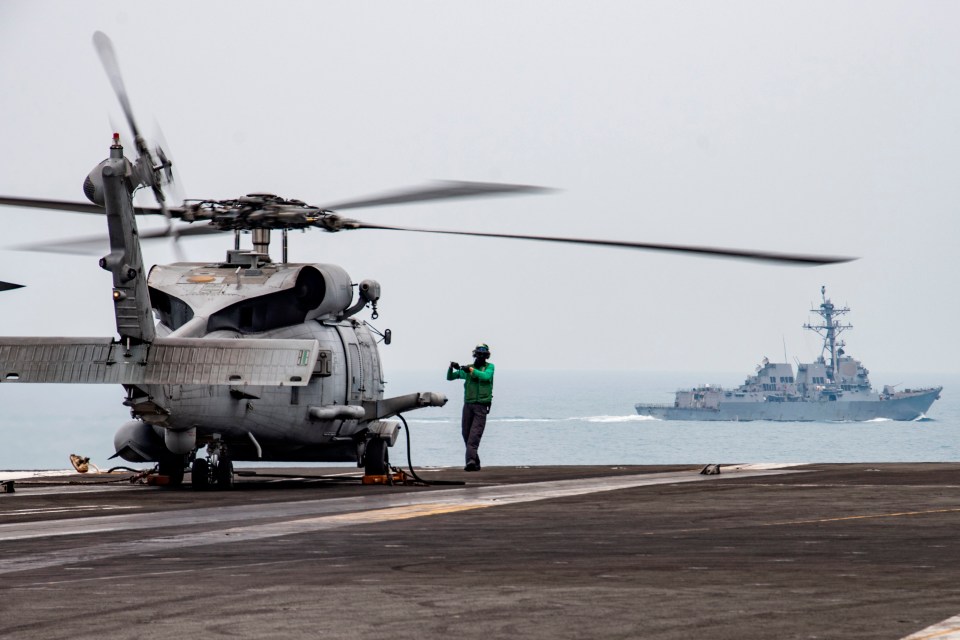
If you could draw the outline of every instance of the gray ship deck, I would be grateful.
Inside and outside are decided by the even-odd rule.
[[[18,482],[14,494],[0,494],[0,637],[207,637],[360,638],[502,638],[902,638],[960,613],[960,465],[954,464],[813,465],[777,470],[723,468],[720,476],[701,476],[691,467],[567,467],[491,468],[475,475],[447,469],[423,473],[429,479],[468,480],[467,486],[400,487],[360,486],[353,481],[242,477],[235,492],[198,492],[116,484],[67,485],[64,478]],[[922,637],[958,637],[937,630]]]

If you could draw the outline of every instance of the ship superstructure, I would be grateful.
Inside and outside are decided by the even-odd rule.
[[[845,343],[838,337],[853,325],[840,323],[839,318],[851,310],[847,307],[837,307],[827,297],[823,286],[820,307],[810,310],[820,316],[821,322],[802,326],[819,334],[824,339],[821,354],[813,363],[798,363],[795,374],[791,363],[772,363],[765,357],[754,375],[749,376],[742,385],[732,390],[714,385],[705,385],[678,391],[673,404],[636,404],[638,414],[673,420],[704,420],[741,421],[762,420],[785,421],[863,421],[881,418],[896,420],[912,420],[922,417],[939,396],[942,387],[898,390],[888,385],[880,392],[873,391],[868,371],[859,360],[845,354]]]

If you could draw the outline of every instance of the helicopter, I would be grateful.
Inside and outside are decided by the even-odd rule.
[[[290,262],[287,239],[289,231],[315,229],[333,233],[368,229],[512,239],[663,251],[791,264],[816,265],[844,262],[852,258],[593,239],[431,229],[369,223],[341,215],[346,209],[406,203],[547,192],[543,187],[500,183],[450,182],[320,206],[263,192],[228,199],[198,199],[171,206],[165,190],[173,181],[172,162],[161,146],[151,148],[138,129],[113,46],[107,35],[97,31],[92,40],[133,135],[135,157],[128,159],[118,133],[113,134],[108,156],[89,173],[82,185],[87,202],[0,196],[0,205],[39,208],[105,215],[110,252],[99,260],[100,267],[111,273],[116,335],[100,338],[0,337],[0,383],[122,384],[131,417],[114,435],[115,456],[134,463],[153,463],[172,486],[182,485],[188,470],[193,489],[233,487],[234,461],[355,462],[371,477],[389,472],[389,449],[397,440],[403,412],[446,404],[445,395],[429,391],[386,398],[378,343],[391,344],[390,330],[381,332],[356,315],[369,306],[372,320],[378,319],[379,283],[371,278],[357,283],[339,265]],[[233,232],[234,242],[222,261],[182,262],[144,267],[141,241]],[[168,226],[159,231],[139,232],[136,215],[163,215]],[[134,193],[140,189],[152,190],[157,206],[135,206]],[[271,234],[278,230],[282,236],[280,261],[271,258]],[[243,235],[251,236],[251,248],[240,248]]]

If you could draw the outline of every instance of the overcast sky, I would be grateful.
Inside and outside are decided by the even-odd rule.
[[[441,179],[516,182],[558,188],[555,194],[358,210],[350,215],[376,222],[480,231],[560,235],[858,256],[858,262],[832,267],[801,268],[641,252],[371,231],[294,234],[292,260],[342,264],[353,277],[379,279],[383,289],[378,327],[393,329],[394,343],[382,349],[386,370],[442,369],[450,359],[466,359],[475,342],[489,342],[497,367],[750,372],[762,357],[810,360],[820,352],[817,337],[801,329],[824,284],[835,302],[852,306],[847,351],[877,371],[960,372],[957,242],[960,238],[960,4],[949,2],[336,2],[68,2],[4,0],[0,5],[0,194],[82,200],[82,179],[106,154],[113,125],[124,120],[90,41],[95,29],[112,37],[141,128],[150,136],[160,122],[187,197],[224,198],[265,191],[318,204]],[[0,335],[113,335],[110,275],[97,267],[97,257],[55,256],[4,250],[0,278],[29,286],[0,296]],[[104,220],[93,216],[3,208],[3,246],[105,232]],[[219,260],[232,241],[228,237],[181,242],[190,260]],[[166,243],[145,249],[148,263],[174,261]]]

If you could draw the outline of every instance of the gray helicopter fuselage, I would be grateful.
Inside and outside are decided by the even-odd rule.
[[[131,195],[144,174],[124,157],[116,136],[108,159],[89,174],[84,189],[91,201],[105,207],[111,249],[99,265],[113,274],[113,294],[118,340],[14,338],[0,354],[7,378],[29,382],[122,383],[132,418],[114,436],[116,454],[131,462],[155,461],[178,476],[181,461],[197,456],[200,447],[208,447],[208,464],[194,469],[203,485],[207,469],[220,464],[219,478],[226,483],[231,476],[229,460],[320,461],[356,461],[381,474],[386,460],[386,448],[395,444],[399,423],[385,420],[404,411],[446,403],[443,394],[424,392],[386,399],[376,342],[367,324],[352,317],[370,304],[375,311],[381,288],[373,279],[357,284],[358,301],[354,302],[354,285],[344,269],[332,264],[299,264],[270,261],[270,229],[252,225],[253,250],[239,250],[239,227],[235,246],[222,262],[157,265],[148,272],[144,269]],[[247,204],[265,202],[275,197],[256,193],[242,200]]]
[[[355,435],[368,428],[360,409],[382,400],[384,385],[376,341],[364,322],[343,316],[353,297],[349,276],[336,265],[283,264],[261,263],[257,254],[232,252],[228,259],[239,261],[218,264],[186,263],[153,267],[148,278],[151,301],[158,320],[157,337],[254,340],[267,339],[316,340],[319,346],[317,361],[307,386],[278,386],[167,384],[146,387],[152,402],[134,406],[135,416],[162,429],[178,432],[195,429],[198,444],[216,434],[228,443],[233,459],[356,459]]]

